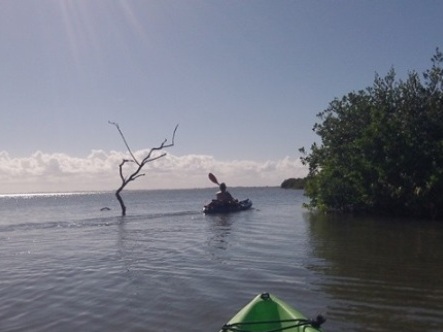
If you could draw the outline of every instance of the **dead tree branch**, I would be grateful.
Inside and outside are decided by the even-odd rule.
[[[108,123],[114,125],[117,129],[121,136],[128,150],[128,151],[133,159],[133,161],[139,165],[140,165],[139,163],[132,152],[127,142],[125,137],[120,128],[118,124],[114,122],[108,121]]]
[[[122,212],[122,216],[126,216],[126,207],[122,198],[121,195],[122,190],[131,182],[140,177],[145,175],[144,173],[140,173],[145,165],[150,162],[152,162],[166,156],[166,153],[161,153],[163,154],[157,156],[153,156],[154,152],[158,151],[174,146],[175,142],[175,136],[178,124],[176,126],[173,132],[171,143],[167,144],[167,138],[157,147],[151,148],[147,155],[143,158],[141,162],[138,162],[131,150],[127,142],[125,137],[118,124],[114,122],[108,121],[108,123],[115,126],[120,134],[133,160],[127,159],[123,159],[119,166],[119,174],[122,182],[119,188],[117,189],[115,194],[120,204]],[[136,170],[128,176],[126,177],[124,173],[124,164],[134,162],[137,166]]]

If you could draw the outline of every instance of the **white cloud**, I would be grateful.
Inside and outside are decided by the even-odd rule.
[[[121,184],[118,166],[124,158],[130,159],[126,153],[112,151],[94,150],[84,158],[73,157],[62,153],[49,154],[38,151],[28,157],[12,158],[8,152],[0,151],[0,180],[2,184],[0,193],[55,192],[88,191],[101,191],[114,190]],[[176,156],[168,153],[166,156],[146,165],[143,170],[146,176],[140,178],[128,185],[127,189],[149,189],[198,188],[212,186],[207,177],[208,172],[213,172],[221,181],[225,181],[230,187],[239,186],[279,186],[284,179],[292,177],[302,177],[307,174],[307,170],[298,159],[285,158],[281,160],[261,162],[244,160],[220,161],[209,155],[194,155]],[[148,153],[147,149],[135,152],[136,157],[141,159]],[[127,172],[133,170],[136,165],[132,163],[127,163]]]

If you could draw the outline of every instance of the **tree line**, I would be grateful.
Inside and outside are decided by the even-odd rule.
[[[287,179],[286,179],[282,182],[280,187],[284,189],[304,189],[306,178],[289,178]]]
[[[431,60],[432,66],[420,75],[414,71],[409,72],[406,80],[398,80],[392,68],[384,78],[376,74],[373,85],[363,90],[351,92],[341,98],[334,99],[325,110],[317,115],[320,121],[314,125],[313,130],[321,139],[321,144],[312,144],[310,152],[301,158],[303,163],[309,166],[309,172],[305,185],[305,193],[310,199],[307,208],[329,211],[373,213],[421,218],[443,219],[443,54],[438,48]]]

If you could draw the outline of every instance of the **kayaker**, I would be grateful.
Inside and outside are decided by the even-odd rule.
[[[228,191],[225,183],[221,183],[219,186],[220,191],[216,193],[217,202],[218,201],[221,203],[236,202],[236,201]]]

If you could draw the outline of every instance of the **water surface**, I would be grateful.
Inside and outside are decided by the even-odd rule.
[[[415,331],[440,331],[443,321],[443,228],[440,224],[415,221],[343,218],[310,215],[301,207],[305,199],[302,192],[275,188],[232,188],[231,193],[240,199],[249,197],[254,203],[253,210],[227,215],[206,216],[201,213],[202,205],[213,197],[215,189],[124,192],[128,209],[126,218],[121,218],[118,205],[112,193],[88,193],[28,196],[0,196],[0,331],[103,331],[107,330],[142,331],[216,331],[247,302],[260,292],[272,292],[310,317],[322,312],[328,319],[324,326],[326,331],[386,331],[390,330]],[[111,211],[99,211],[104,206],[110,207]]]

